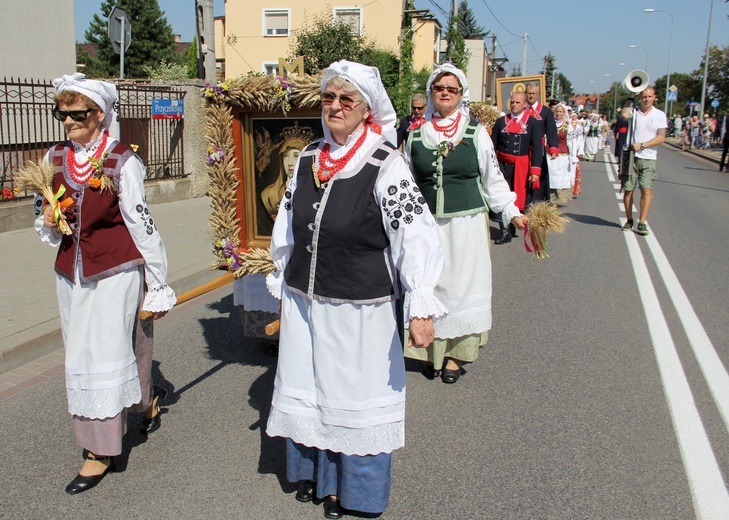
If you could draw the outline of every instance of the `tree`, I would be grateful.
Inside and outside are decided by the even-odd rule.
[[[378,48],[366,38],[352,35],[350,26],[341,20],[334,22],[331,14],[314,15],[312,23],[305,23],[303,27],[296,32],[290,46],[288,59],[292,59],[303,55],[305,74],[316,74],[334,62],[345,59],[377,67],[380,71],[383,83],[390,99],[395,103],[398,95],[399,61],[396,55],[389,51]]]
[[[566,76],[562,73],[557,73],[555,77],[555,86],[554,97],[559,100],[565,102],[569,100],[569,98],[575,94],[573,87],[571,83]]]
[[[332,13],[321,15],[314,15],[312,23],[304,23],[301,29],[297,30],[292,39],[289,54],[289,60],[303,55],[305,74],[316,74],[334,62],[344,59],[361,62],[364,48],[366,43],[364,38],[352,35],[351,26],[340,20],[334,23]]]
[[[457,67],[466,73],[469,59],[469,54],[465,46],[464,38],[459,28],[459,18],[457,13],[451,17],[446,35],[447,44],[446,51],[445,61],[450,61]]]
[[[95,14],[85,34],[86,42],[98,44],[96,55],[99,70],[108,77],[113,77],[119,74],[120,55],[114,53],[108,35],[108,17],[113,7],[117,5],[125,9],[130,20],[133,35],[131,44],[125,53],[125,77],[147,78],[144,66],[154,67],[163,62],[172,63],[176,62],[173,30],[160,8],[157,0],[104,0],[100,8],[103,18]]]
[[[101,68],[97,59],[91,57],[83,48],[81,44],[77,43],[76,48],[76,55],[77,71],[83,73],[88,78],[98,78],[107,77],[107,75],[102,68]]]
[[[458,7],[458,25],[460,32],[464,39],[482,39],[491,31],[486,31],[483,26],[479,25],[473,12],[470,8],[467,0],[462,0]]]
[[[690,107],[685,104],[693,100],[700,102],[702,79],[701,74],[672,73],[670,78],[671,84],[676,86],[678,90],[678,101],[671,104],[671,113],[675,114],[688,115],[690,111]],[[661,102],[665,99],[666,87],[666,75],[656,78],[655,86],[657,98],[655,105],[663,109]]]
[[[399,78],[396,97],[392,101],[398,116],[402,117],[410,113],[409,103],[414,89],[414,82],[413,59],[414,54],[413,25],[413,20],[412,15],[408,12],[414,9],[414,5],[413,0],[408,0],[406,7],[406,11],[403,17],[401,28],[400,47]]]
[[[545,86],[547,99],[557,95],[556,91],[553,87],[553,80],[556,80],[556,57],[549,52],[544,58],[544,65],[540,73],[545,75]],[[554,81],[554,87],[556,87],[556,81]]]
[[[729,104],[729,46],[719,47],[713,44],[709,50],[709,54],[710,60],[708,66],[707,81],[706,105],[704,109],[706,113],[713,109],[710,104],[711,99],[718,99],[720,103],[720,107],[726,108]],[[703,72],[704,62],[702,58],[700,69],[693,72],[694,77],[702,78]],[[699,88],[699,95],[696,101],[700,101],[701,96]]]
[[[189,47],[185,58],[185,62],[187,70],[187,78],[198,78],[197,48],[197,37],[195,37],[191,43]]]

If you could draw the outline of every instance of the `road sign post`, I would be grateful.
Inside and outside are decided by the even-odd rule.
[[[108,35],[115,53],[120,54],[120,78],[124,79],[124,63],[125,51],[129,48],[131,41],[131,25],[125,9],[116,5],[109,14],[108,23]]]

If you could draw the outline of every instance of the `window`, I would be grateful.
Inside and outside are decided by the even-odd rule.
[[[263,36],[289,36],[289,9],[268,9],[263,11]]]
[[[279,66],[278,62],[263,62],[262,72],[266,75],[279,76]]]
[[[361,36],[362,32],[362,17],[361,8],[352,7],[354,8],[334,8],[333,18],[335,22],[342,22],[350,26],[352,35]]]

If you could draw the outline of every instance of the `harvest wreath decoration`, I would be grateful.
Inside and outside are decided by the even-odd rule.
[[[290,110],[311,110],[320,108],[320,95],[321,75],[304,75],[287,77],[248,73],[250,74],[215,84],[206,83],[201,95],[208,103],[205,109],[205,134],[210,185],[211,211],[210,222],[212,230],[213,252],[216,258],[212,269],[224,269],[233,273],[236,279],[255,273],[268,274],[276,269],[271,259],[269,250],[262,248],[248,248],[240,243],[239,234],[240,219],[236,217],[236,194],[239,184],[235,162],[232,132],[233,116],[232,107],[239,107],[249,111],[287,114]],[[471,116],[490,129],[500,114],[489,105],[482,103],[471,103]]]
[[[248,248],[240,243],[239,234],[240,219],[236,217],[236,193],[240,182],[237,177],[232,132],[233,116],[232,107],[239,107],[251,111],[287,114],[291,109],[310,110],[320,107],[320,76],[307,75],[286,77],[257,74],[251,74],[216,84],[206,84],[201,96],[209,103],[205,109],[205,124],[204,128],[208,154],[207,158],[210,183],[211,211],[210,222],[212,230],[213,252],[216,258],[213,269],[225,269],[233,273],[236,279],[255,273],[268,274],[276,269],[266,248]]]

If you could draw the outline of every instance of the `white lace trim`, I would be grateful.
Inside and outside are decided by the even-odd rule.
[[[447,308],[434,296],[432,287],[429,289],[416,289],[410,292],[409,298],[408,315],[405,320],[409,322],[414,317],[426,318],[431,315],[435,319],[445,317],[448,313]]]
[[[67,388],[68,410],[70,414],[95,419],[104,419],[116,416],[124,409],[142,401],[141,389],[138,377],[134,378],[114,388],[93,390],[75,389]]]
[[[434,322],[435,332],[435,337],[441,339],[452,339],[472,334],[484,332],[490,330],[492,323],[490,308],[474,313],[457,317],[450,316],[443,320],[437,320]]]
[[[404,446],[404,420],[361,428],[350,428],[323,424],[316,418],[298,415],[286,414],[272,407],[268,421],[267,432],[268,436],[277,436],[290,438],[295,442],[308,446],[340,453],[347,455],[374,455],[382,453],[389,453]]]
[[[168,311],[176,304],[177,300],[174,290],[166,284],[155,287],[149,287],[142,306],[142,310],[153,312],[157,312]]]
[[[279,271],[276,271],[266,276],[266,283],[268,290],[273,297],[281,301],[282,295],[282,291],[283,273]]]

